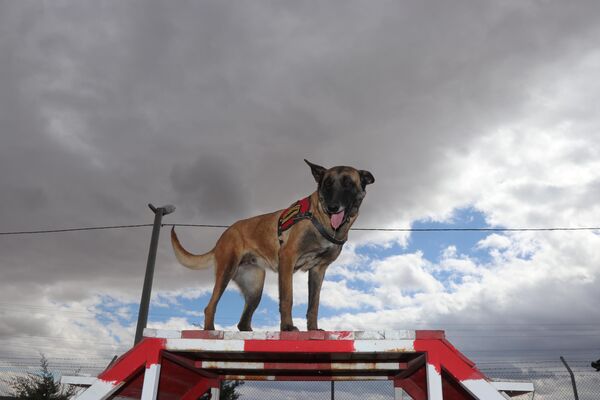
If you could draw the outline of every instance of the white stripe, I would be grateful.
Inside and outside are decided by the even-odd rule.
[[[244,351],[244,340],[224,340],[202,339],[167,339],[167,341],[165,349],[175,351],[192,351],[190,352],[198,351],[226,351],[239,352]]]
[[[399,331],[385,331],[384,334],[384,339],[387,340],[391,340],[389,339],[396,340],[400,339],[404,340],[406,339],[411,340],[415,340],[416,338],[416,332],[414,331],[405,330],[401,330]]]
[[[103,400],[109,397],[122,386],[123,386],[124,382],[112,382],[101,380],[99,379],[87,389],[76,397],[76,400]]]
[[[442,385],[441,375],[438,372],[433,365],[428,363],[426,366],[427,383],[428,393],[428,400],[443,400]]]
[[[168,330],[148,328],[143,329],[143,336],[145,337],[160,338],[181,338],[181,331],[177,330]]]
[[[405,352],[414,352],[414,340],[359,340],[354,342],[355,352],[396,352],[400,353]]]
[[[357,331],[355,332],[354,333],[354,340],[381,340],[385,339],[385,332],[383,331]]]
[[[380,362],[374,363],[355,362],[351,363],[330,363],[328,367],[332,370],[342,371],[345,370],[364,370],[368,371],[389,370],[400,370],[402,366],[397,362]],[[201,361],[198,367],[208,369],[224,369],[257,370],[264,370],[266,367],[264,362],[222,361]],[[313,363],[308,362],[306,363],[300,363],[299,365],[305,364],[309,365]],[[285,370],[290,368],[281,368]],[[306,367],[302,369],[309,369]]]
[[[259,381],[266,381],[264,380],[273,381],[286,381],[285,376],[259,375],[224,375],[221,377],[225,380],[236,380]],[[328,381],[389,381],[389,376],[331,376],[333,377],[328,377]]]
[[[142,391],[141,400],[157,400],[157,394],[161,368],[160,364],[151,364],[145,371]]]
[[[386,362],[368,363],[354,362],[352,363],[331,363],[331,370],[363,370],[367,371],[388,370],[400,370],[400,364],[396,362]]]
[[[265,369],[265,364],[262,362],[243,362],[213,361],[201,361],[201,365],[200,368],[213,369],[242,369],[261,370]]]
[[[493,386],[498,390],[503,391],[530,392],[534,392],[534,387],[533,383],[529,382],[504,382],[492,381],[491,384]]]
[[[265,340],[269,337],[272,337],[272,334],[268,332],[248,332],[228,331],[223,332],[223,340]]]
[[[98,378],[94,377],[86,376],[65,376],[63,375],[60,380],[61,384],[67,384],[81,386],[89,386],[93,385],[97,380],[98,382]]]
[[[505,400],[505,397],[500,394],[496,388],[489,382],[483,379],[478,379],[476,380],[465,380],[460,382],[463,387],[468,391],[476,398],[482,400]]]

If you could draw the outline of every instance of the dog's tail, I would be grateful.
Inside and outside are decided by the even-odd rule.
[[[174,251],[176,257],[179,262],[186,267],[192,269],[206,269],[214,265],[214,255],[212,251],[201,255],[196,255],[189,252],[182,246],[173,227],[171,231],[171,241]]]

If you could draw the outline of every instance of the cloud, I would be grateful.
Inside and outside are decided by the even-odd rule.
[[[371,293],[366,293],[360,290],[349,287],[347,281],[341,280],[343,281],[325,281],[322,289],[321,304],[332,309],[358,309],[366,307],[381,308],[384,306],[379,299],[373,297]]]
[[[558,233],[532,239],[537,242],[536,250],[525,259],[517,249],[521,241],[529,242],[531,234],[514,234],[503,236],[511,245],[488,249],[496,255],[489,264],[480,264],[471,259],[467,268],[462,267],[465,259],[447,251],[438,264],[431,265],[431,270],[444,271],[451,266],[462,278],[454,282],[450,288],[440,290],[441,282],[432,286],[435,290],[421,292],[409,298],[401,296],[404,290],[415,286],[412,267],[397,256],[391,256],[375,264],[409,270],[389,279],[390,285],[380,284],[370,293],[373,302],[379,300],[387,307],[365,312],[347,312],[322,319],[321,325],[327,329],[350,329],[363,330],[382,329],[407,329],[423,327],[439,327],[445,329],[458,347],[482,357],[480,350],[497,348],[523,352],[544,349],[546,357],[557,356],[560,351],[567,352],[578,348],[593,347],[592,336],[578,338],[578,347],[569,342],[554,351],[550,345],[552,338],[589,329],[588,323],[598,314],[593,301],[596,283],[600,277],[599,260],[595,250],[600,239],[597,234],[588,232],[583,234]],[[373,281],[382,282],[377,276],[381,271],[374,268],[370,273]],[[498,328],[505,333],[495,337]],[[499,351],[484,356],[499,356]],[[414,254],[409,257],[418,260],[420,255]],[[435,279],[429,274],[424,282]],[[514,332],[521,332],[513,340]],[[555,336],[545,336],[551,331]],[[575,259],[571,254],[579,254]]]
[[[186,167],[177,165],[173,169],[171,175],[172,184],[179,204],[197,211],[197,214],[203,214],[210,209],[216,221],[228,220],[237,215],[242,215],[247,203],[246,188],[241,178],[235,175],[225,159],[212,156],[202,156],[192,165]]]
[[[395,298],[401,298],[403,294],[407,294],[423,292],[428,293],[439,291],[442,287],[438,281],[428,271],[431,267],[429,261],[423,258],[423,254],[419,252],[412,254],[405,254],[392,256],[382,260],[374,261],[371,266],[371,272],[364,274],[359,278],[372,282],[378,290],[386,291],[389,302],[393,302]],[[391,293],[395,289],[397,293]]]

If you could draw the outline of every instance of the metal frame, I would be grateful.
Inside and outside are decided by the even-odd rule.
[[[432,400],[468,400],[472,399],[501,400],[506,399],[499,391],[514,396],[534,391],[532,383],[516,382],[492,382],[446,340],[443,331],[357,332],[344,331],[330,332],[235,332],[213,331],[169,331],[146,329],[144,339],[112,364],[76,399],[81,400],[109,399],[115,395],[146,400],[165,399],[195,400],[209,390],[214,400],[218,398],[220,385],[223,380],[335,381],[362,380],[386,380],[394,382],[395,399]],[[63,377],[63,383],[82,383],[71,377]]]

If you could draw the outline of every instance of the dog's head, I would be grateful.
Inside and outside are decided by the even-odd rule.
[[[369,171],[363,170],[358,170],[352,167],[342,166],[333,167],[328,169],[305,160],[310,167],[313,175],[318,185],[318,194],[320,204],[323,210],[329,217],[332,228],[336,230],[350,219],[358,214],[358,210],[366,193],[366,186],[375,182],[373,175]]]

